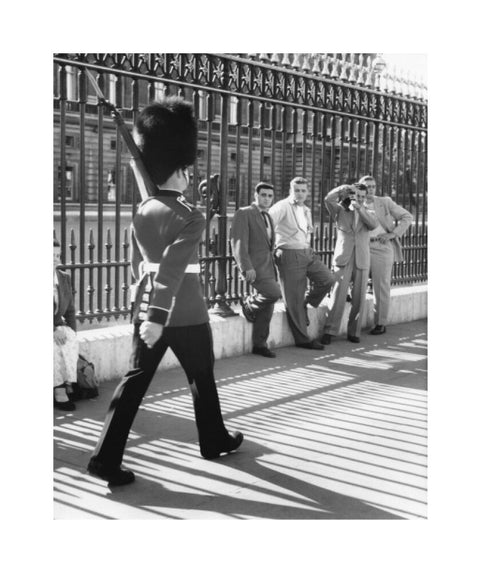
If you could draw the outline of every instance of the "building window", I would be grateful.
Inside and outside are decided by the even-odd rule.
[[[116,100],[116,87],[117,79],[114,75],[110,74],[108,76],[108,98],[110,102],[114,105],[116,105],[117,101]]]
[[[77,77],[75,69],[71,66],[65,66],[66,76],[66,82],[67,96],[67,100],[72,101],[77,101]]]
[[[62,170],[60,166],[58,166],[58,201],[64,196],[66,201],[73,201],[75,197],[74,196],[75,189],[74,188],[74,168],[71,166],[65,166],[65,186],[66,187],[62,188]]]
[[[199,90],[198,93],[198,119],[201,120],[206,120],[207,118],[206,96],[205,92],[203,90]]]
[[[110,142],[110,150],[116,150],[117,147],[117,143],[116,139],[111,139]]]
[[[228,200],[229,202],[233,202],[235,201],[237,186],[237,180],[235,176],[233,176],[228,178]]]
[[[75,147],[75,137],[72,135],[66,135],[65,140],[65,146],[68,147]]]
[[[271,157],[269,156],[264,156],[263,159],[263,164],[266,166],[270,166],[271,164]]]
[[[158,101],[164,98],[165,94],[165,84],[162,82],[156,82],[154,85],[154,97],[155,101]]]
[[[238,98],[234,96],[233,95],[230,99],[229,116],[229,123],[232,124],[236,125],[237,123],[237,116]]]

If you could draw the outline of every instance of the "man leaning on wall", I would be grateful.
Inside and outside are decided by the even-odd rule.
[[[247,320],[253,323],[252,339],[253,343],[252,353],[265,357],[273,358],[277,355],[267,347],[267,342],[275,303],[281,296],[281,291],[277,281],[277,275],[273,257],[274,243],[275,239],[272,221],[268,212],[274,198],[274,189],[271,184],[264,182],[259,182],[255,188],[254,200],[251,205],[237,210],[232,220],[231,235],[232,251],[236,262],[246,281],[254,288],[255,292],[248,296],[242,303],[242,310]]]
[[[279,269],[280,281],[288,320],[295,342],[296,346],[308,349],[323,349],[323,345],[316,339],[311,340],[307,331],[307,304],[317,308],[335,282],[334,275],[313,251],[311,244],[311,238],[313,230],[311,210],[305,203],[309,193],[307,180],[301,177],[294,177],[290,183],[289,196],[275,203],[269,212],[275,228],[276,236],[276,244],[275,259]],[[308,279],[313,284],[307,291]]]

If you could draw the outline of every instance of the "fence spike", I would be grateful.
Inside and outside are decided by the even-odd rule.
[[[321,74],[324,76],[328,76],[330,75],[329,64],[330,60],[329,56],[325,54],[322,58],[323,59],[323,63],[321,71]]]
[[[281,64],[283,66],[290,67],[290,63],[289,54],[284,52],[283,57]]]

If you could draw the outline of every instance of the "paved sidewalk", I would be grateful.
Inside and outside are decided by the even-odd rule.
[[[206,461],[199,456],[190,394],[183,371],[178,369],[157,373],[135,421],[123,463],[136,472],[136,481],[132,485],[109,489],[106,483],[86,474],[85,467],[99,435],[115,383],[102,384],[99,399],[77,402],[77,410],[70,414],[54,411],[55,430],[54,509],[56,519],[416,519],[427,517],[427,396],[426,392],[427,360],[427,323],[423,320],[389,327],[385,336],[370,336],[365,331],[360,344],[351,344],[342,335],[323,351],[312,351],[294,347],[279,348],[276,360],[248,355],[216,362],[216,374],[221,403],[227,427],[231,430],[240,429],[245,435],[245,440],[238,452],[215,461]]]

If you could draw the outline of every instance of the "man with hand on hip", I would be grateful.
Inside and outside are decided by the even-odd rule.
[[[275,238],[272,221],[268,213],[274,197],[274,189],[272,185],[264,182],[256,184],[254,201],[251,205],[237,210],[232,220],[231,235],[231,241],[232,251],[237,264],[245,279],[256,290],[242,304],[242,310],[247,320],[254,323],[252,336],[253,346],[252,353],[266,357],[273,358],[277,356],[266,346],[275,303],[281,296],[281,291],[276,279],[276,271],[273,257],[274,243]]]
[[[391,275],[394,262],[401,262],[403,258],[402,248],[400,240],[413,221],[413,217],[409,212],[387,196],[376,196],[376,182],[372,176],[363,176],[359,182],[367,187],[367,206],[375,211],[379,224],[370,234],[370,271],[372,280],[374,301],[374,321],[375,325],[369,334],[378,335],[385,333],[388,319],[390,301]]]
[[[288,320],[295,342],[296,346],[308,349],[323,349],[323,345],[317,339],[311,340],[307,331],[307,304],[317,308],[322,300],[328,293],[335,282],[335,278],[333,274],[313,251],[311,247],[311,236],[313,231],[311,211],[305,202],[309,194],[307,180],[301,177],[296,177],[290,181],[290,191],[288,197],[277,202],[269,211],[275,228],[276,236],[276,247],[275,257],[279,270],[281,284]],[[307,290],[308,280],[314,285]]]
[[[156,192],[141,203],[133,219],[131,241],[132,248],[131,267],[137,285],[133,316],[134,330],[130,369],[114,392],[101,435],[88,466],[89,473],[108,481],[110,486],[129,484],[134,480],[134,473],[121,467],[126,442],[137,411],[161,360],[168,348],[172,349],[186,373],[192,395],[201,456],[209,460],[239,448],[244,436],[239,431],[230,436],[224,425],[214,377],[214,353],[209,318],[199,279],[198,245],[205,227],[205,220],[200,211],[186,201],[183,194],[189,183],[188,167],[195,162],[197,150],[197,127],[191,105],[179,97],[170,97],[143,108],[136,121],[134,137],[141,152],[147,170],[156,186]]]

